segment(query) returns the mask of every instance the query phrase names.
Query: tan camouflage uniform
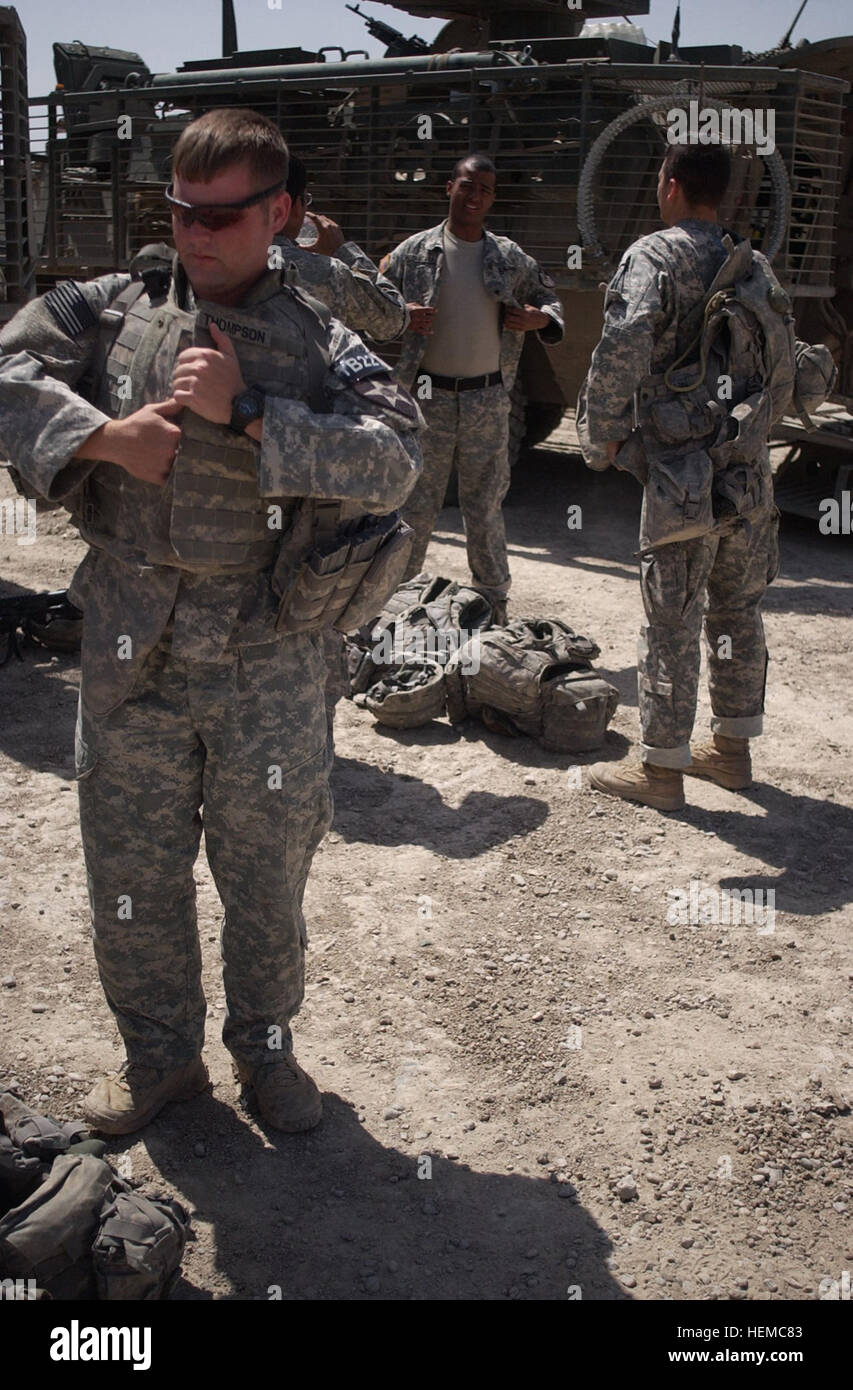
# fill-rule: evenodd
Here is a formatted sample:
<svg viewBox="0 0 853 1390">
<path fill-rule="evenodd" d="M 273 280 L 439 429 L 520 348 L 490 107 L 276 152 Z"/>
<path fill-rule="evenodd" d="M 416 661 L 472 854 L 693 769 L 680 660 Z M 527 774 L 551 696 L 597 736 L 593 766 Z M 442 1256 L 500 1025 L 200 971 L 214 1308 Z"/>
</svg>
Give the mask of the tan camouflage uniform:
<svg viewBox="0 0 853 1390">
<path fill-rule="evenodd" d="M 251 1067 L 274 1062 L 291 1048 L 289 1024 L 302 999 L 305 933 L 302 898 L 312 855 L 330 822 L 329 762 L 323 692 L 326 673 L 320 634 L 278 635 L 269 561 L 193 573 L 174 550 L 178 464 L 163 489 L 143 482 L 112 464 L 74 460 L 74 452 L 115 410 L 96 409 L 75 391 L 96 349 L 97 326 L 69 335 L 39 298 L 21 310 L 0 336 L 0 447 L 36 495 L 68 504 L 91 546 L 70 591 L 85 614 L 76 752 L 81 816 L 98 969 L 131 1061 L 169 1070 L 198 1056 L 204 1040 L 205 1002 L 201 986 L 193 869 L 203 825 L 207 855 L 226 912 L 221 938 L 227 1008 L 223 1039 L 236 1058 Z M 260 277 L 239 313 L 261 312 L 275 296 L 286 296 L 275 339 L 292 354 L 280 395 L 268 395 L 261 444 L 210 425 L 222 449 L 236 438 L 257 471 L 254 512 L 225 514 L 225 537 L 243 517 L 257 527 L 269 506 L 304 497 L 345 499 L 362 511 L 386 512 L 402 504 L 418 472 L 417 413 L 409 397 L 394 401 L 395 382 L 364 393 L 333 369 L 361 342 L 338 322 L 327 326 L 272 273 Z M 323 337 L 332 366 L 324 368 L 326 414 L 306 405 L 306 314 Z M 79 287 L 95 317 L 128 285 L 129 277 L 111 274 Z M 144 399 L 167 399 L 178 341 L 153 359 Z M 203 509 L 189 511 L 202 544 L 206 535 Z M 169 302 L 192 310 L 192 298 L 180 301 L 173 281 Z M 96 502 L 80 504 L 82 483 Z M 185 410 L 181 427 L 199 418 Z"/>
<path fill-rule="evenodd" d="M 285 237 L 275 237 L 274 244 L 280 247 L 283 267 L 295 269 L 295 283 L 326 306 L 334 317 L 358 334 L 368 336 L 378 344 L 398 339 L 408 325 L 409 316 L 405 302 L 397 289 L 355 242 L 347 241 L 331 256 L 316 253 Z"/>
<path fill-rule="evenodd" d="M 436 388 L 428 399 L 418 387 L 418 370 L 428 339 L 408 330 L 395 371 L 399 381 L 416 395 L 429 426 L 423 438 L 424 467 L 403 514 L 417 535 L 407 576 L 420 572 L 454 464 L 458 470 L 460 503 L 466 535 L 468 561 L 475 586 L 493 600 L 506 599 L 511 584 L 501 506 L 510 483 L 508 453 L 510 399 L 526 334 L 502 329 L 500 345 L 501 384 L 458 393 Z M 520 308 L 532 303 L 554 321 L 538 333 L 543 342 L 552 346 L 564 337 L 563 311 L 552 280 L 514 241 L 485 231 L 484 286 L 503 305 Z M 408 238 L 382 261 L 380 268 L 401 291 L 405 302 L 429 306 L 438 302 L 444 258 L 444 223 Z"/>
<path fill-rule="evenodd" d="M 662 767 L 683 768 L 690 764 L 689 741 L 695 719 L 703 610 L 714 733 L 748 739 L 761 734 L 767 657 L 760 607 L 766 588 L 778 572 L 778 522 L 767 446 L 754 461 L 760 480 L 760 502 L 746 524 L 739 523 L 731 531 L 668 544 L 641 557 L 641 588 L 647 621 L 639 637 L 638 681 L 643 760 Z M 594 354 L 578 405 L 578 430 L 586 459 L 599 467 L 606 461 L 606 441 L 625 441 L 633 430 L 633 394 L 647 375 L 661 372 L 679 357 L 697 331 L 697 324 L 685 328 L 685 317 L 702 299 L 725 258 L 719 224 L 687 218 L 676 226 L 644 237 L 627 251 L 607 289 L 603 334 Z M 645 497 L 640 542 L 646 542 Z M 733 382 L 735 401 L 741 382 Z"/>
</svg>

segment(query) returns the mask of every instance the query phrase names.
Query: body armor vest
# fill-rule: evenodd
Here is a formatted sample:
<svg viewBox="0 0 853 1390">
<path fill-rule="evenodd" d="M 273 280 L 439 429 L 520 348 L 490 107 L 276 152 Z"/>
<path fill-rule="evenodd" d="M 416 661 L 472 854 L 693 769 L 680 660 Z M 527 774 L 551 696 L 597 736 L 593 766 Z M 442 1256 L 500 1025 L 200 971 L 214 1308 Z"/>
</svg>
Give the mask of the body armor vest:
<svg viewBox="0 0 853 1390">
<path fill-rule="evenodd" d="M 323 410 L 323 381 L 328 362 L 322 337 L 322 322 L 286 288 L 246 310 L 199 301 L 194 312 L 178 307 L 174 282 L 167 298 L 150 296 L 140 282 L 134 280 L 101 316 L 103 330 L 95 404 L 114 417 L 123 418 L 147 403 L 168 399 L 176 357 L 188 346 L 215 347 L 207 327 L 212 319 L 232 339 L 245 382 Z M 146 537 L 146 557 L 151 563 L 170 565 L 199 573 L 258 571 L 274 565 L 296 498 L 261 498 L 258 488 L 255 441 L 185 409 L 180 417 L 182 436 L 170 477 L 160 491 L 157 516 Z M 149 487 L 106 465 L 87 482 L 83 520 L 92 532 L 126 535 L 138 512 L 137 489 Z"/>
<path fill-rule="evenodd" d="M 300 497 L 260 497 L 258 486 L 256 442 L 185 409 L 180 418 L 182 437 L 167 483 L 157 490 L 108 462 L 98 466 L 86 480 L 77 519 L 83 539 L 106 550 L 144 549 L 147 562 L 205 574 L 271 571 L 271 588 L 279 603 L 275 628 L 288 634 L 332 626 L 348 633 L 375 616 L 404 573 L 414 534 L 395 512 L 386 517 L 351 515 L 352 507 L 339 501 Z M 176 356 L 188 346 L 216 347 L 207 328 L 212 320 L 232 340 L 245 384 L 306 404 L 317 414 L 329 409 L 324 386 L 330 363 L 326 340 L 327 310 L 278 277 L 271 295 L 248 308 L 233 308 L 200 301 L 193 312 L 179 307 L 185 276 L 177 261 L 177 287 L 161 260 L 126 287 L 101 315 L 102 331 L 88 382 L 90 397 L 103 411 L 121 419 L 148 403 L 169 399 Z"/>
</svg>

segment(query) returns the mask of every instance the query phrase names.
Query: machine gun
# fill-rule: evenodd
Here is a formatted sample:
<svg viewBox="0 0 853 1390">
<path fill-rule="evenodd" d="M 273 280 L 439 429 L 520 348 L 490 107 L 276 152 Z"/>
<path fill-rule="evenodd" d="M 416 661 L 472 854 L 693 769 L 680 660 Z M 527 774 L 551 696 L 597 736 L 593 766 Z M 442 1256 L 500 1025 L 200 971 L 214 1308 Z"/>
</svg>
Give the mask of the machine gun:
<svg viewBox="0 0 853 1390">
<path fill-rule="evenodd" d="M 80 646 L 82 612 L 68 600 L 67 591 L 56 591 L 51 593 L 27 594 L 0 598 L 0 639 L 5 638 L 5 652 L 0 658 L 0 667 L 4 666 L 14 653 L 17 659 L 22 660 L 20 629 L 25 644 L 32 641 L 55 650 L 74 651 Z"/>
<path fill-rule="evenodd" d="M 402 32 L 379 20 L 363 14 L 358 5 L 347 4 L 346 8 L 360 17 L 365 23 L 370 35 L 388 46 L 384 57 L 391 58 L 423 55 L 429 53 L 430 48 L 426 41 L 416 35 L 406 38 Z"/>
</svg>

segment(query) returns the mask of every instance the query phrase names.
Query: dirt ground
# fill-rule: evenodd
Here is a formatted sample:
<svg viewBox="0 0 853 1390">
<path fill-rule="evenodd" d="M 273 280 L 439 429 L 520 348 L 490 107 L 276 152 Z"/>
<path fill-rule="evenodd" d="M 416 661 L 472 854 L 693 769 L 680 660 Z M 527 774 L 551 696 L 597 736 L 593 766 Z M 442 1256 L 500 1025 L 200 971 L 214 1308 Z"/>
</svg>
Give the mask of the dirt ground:
<svg viewBox="0 0 853 1390">
<path fill-rule="evenodd" d="M 380 730 L 349 702 L 338 710 L 334 827 L 316 857 L 306 897 L 310 940 L 306 1002 L 295 1026 L 297 1054 L 324 1090 L 325 1120 L 314 1133 L 293 1138 L 266 1132 L 240 1104 L 220 1035 L 224 1006 L 218 954 L 219 903 L 203 856 L 198 867 L 212 1093 L 166 1110 L 141 1134 L 109 1144 L 121 1172 L 178 1196 L 193 1212 L 178 1299 L 290 1299 L 820 1299 L 853 1267 L 853 1121 L 851 921 L 853 590 L 849 537 L 823 537 L 807 522 L 784 525 L 782 573 L 765 602 L 771 656 L 766 736 L 754 746 L 755 786 L 744 794 L 689 780 L 687 810 L 665 815 L 593 795 L 571 768 L 624 755 L 638 736 L 634 647 L 642 610 L 634 560 L 640 489 L 624 474 L 591 475 L 568 450 L 548 447 L 518 469 L 506 510 L 513 577 L 512 614 L 556 614 L 601 644 L 601 667 L 623 699 L 602 752 L 582 757 L 548 755 L 533 743 L 439 722 L 404 734 Z M 31 1102 L 61 1118 L 78 1116 L 80 1096 L 123 1055 L 93 964 L 71 758 L 79 662 L 32 649 L 0 671 L 0 841 L 5 862 L 0 883 L 0 1071 Z M 40 516 L 36 545 L 0 536 L 2 588 L 63 588 L 84 548 L 59 512 Z M 672 892 L 697 887 L 775 890 L 776 927 L 672 924 Z M 467 571 L 459 511 L 446 509 L 429 555 L 429 569 L 461 579 Z M 582 530 L 566 528 L 568 505 L 582 506 Z M 708 726 L 703 692 L 697 728 Z"/>
</svg>

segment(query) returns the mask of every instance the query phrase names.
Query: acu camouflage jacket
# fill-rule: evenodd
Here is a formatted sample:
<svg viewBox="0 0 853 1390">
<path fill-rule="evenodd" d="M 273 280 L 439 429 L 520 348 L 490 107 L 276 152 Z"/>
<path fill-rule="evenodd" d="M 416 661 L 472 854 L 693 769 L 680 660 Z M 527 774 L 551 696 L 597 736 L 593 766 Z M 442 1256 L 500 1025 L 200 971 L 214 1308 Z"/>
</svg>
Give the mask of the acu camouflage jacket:
<svg viewBox="0 0 853 1390">
<path fill-rule="evenodd" d="M 529 303 L 548 315 L 553 323 L 538 332 L 541 341 L 549 346 L 560 342 L 564 334 L 563 309 L 552 278 L 512 240 L 484 231 L 486 244 L 483 268 L 485 289 L 507 307 L 522 307 Z M 379 268 L 400 290 L 405 302 L 427 306 L 437 303 L 444 260 L 443 237 L 446 220 L 439 225 L 410 237 L 383 259 Z M 395 371 L 400 383 L 411 389 L 428 339 L 409 330 L 404 336 L 402 350 Z M 500 367 L 506 392 L 512 391 L 526 334 L 503 328 L 501 335 Z"/>
<path fill-rule="evenodd" d="M 284 268 L 295 267 L 297 285 L 326 306 L 334 317 L 359 334 L 365 334 L 379 344 L 399 338 L 408 325 L 409 317 L 405 302 L 397 289 L 378 269 L 372 260 L 352 241 L 345 242 L 333 256 L 324 255 L 303 247 L 286 237 L 278 236 L 273 243 L 280 248 Z"/>
</svg>

